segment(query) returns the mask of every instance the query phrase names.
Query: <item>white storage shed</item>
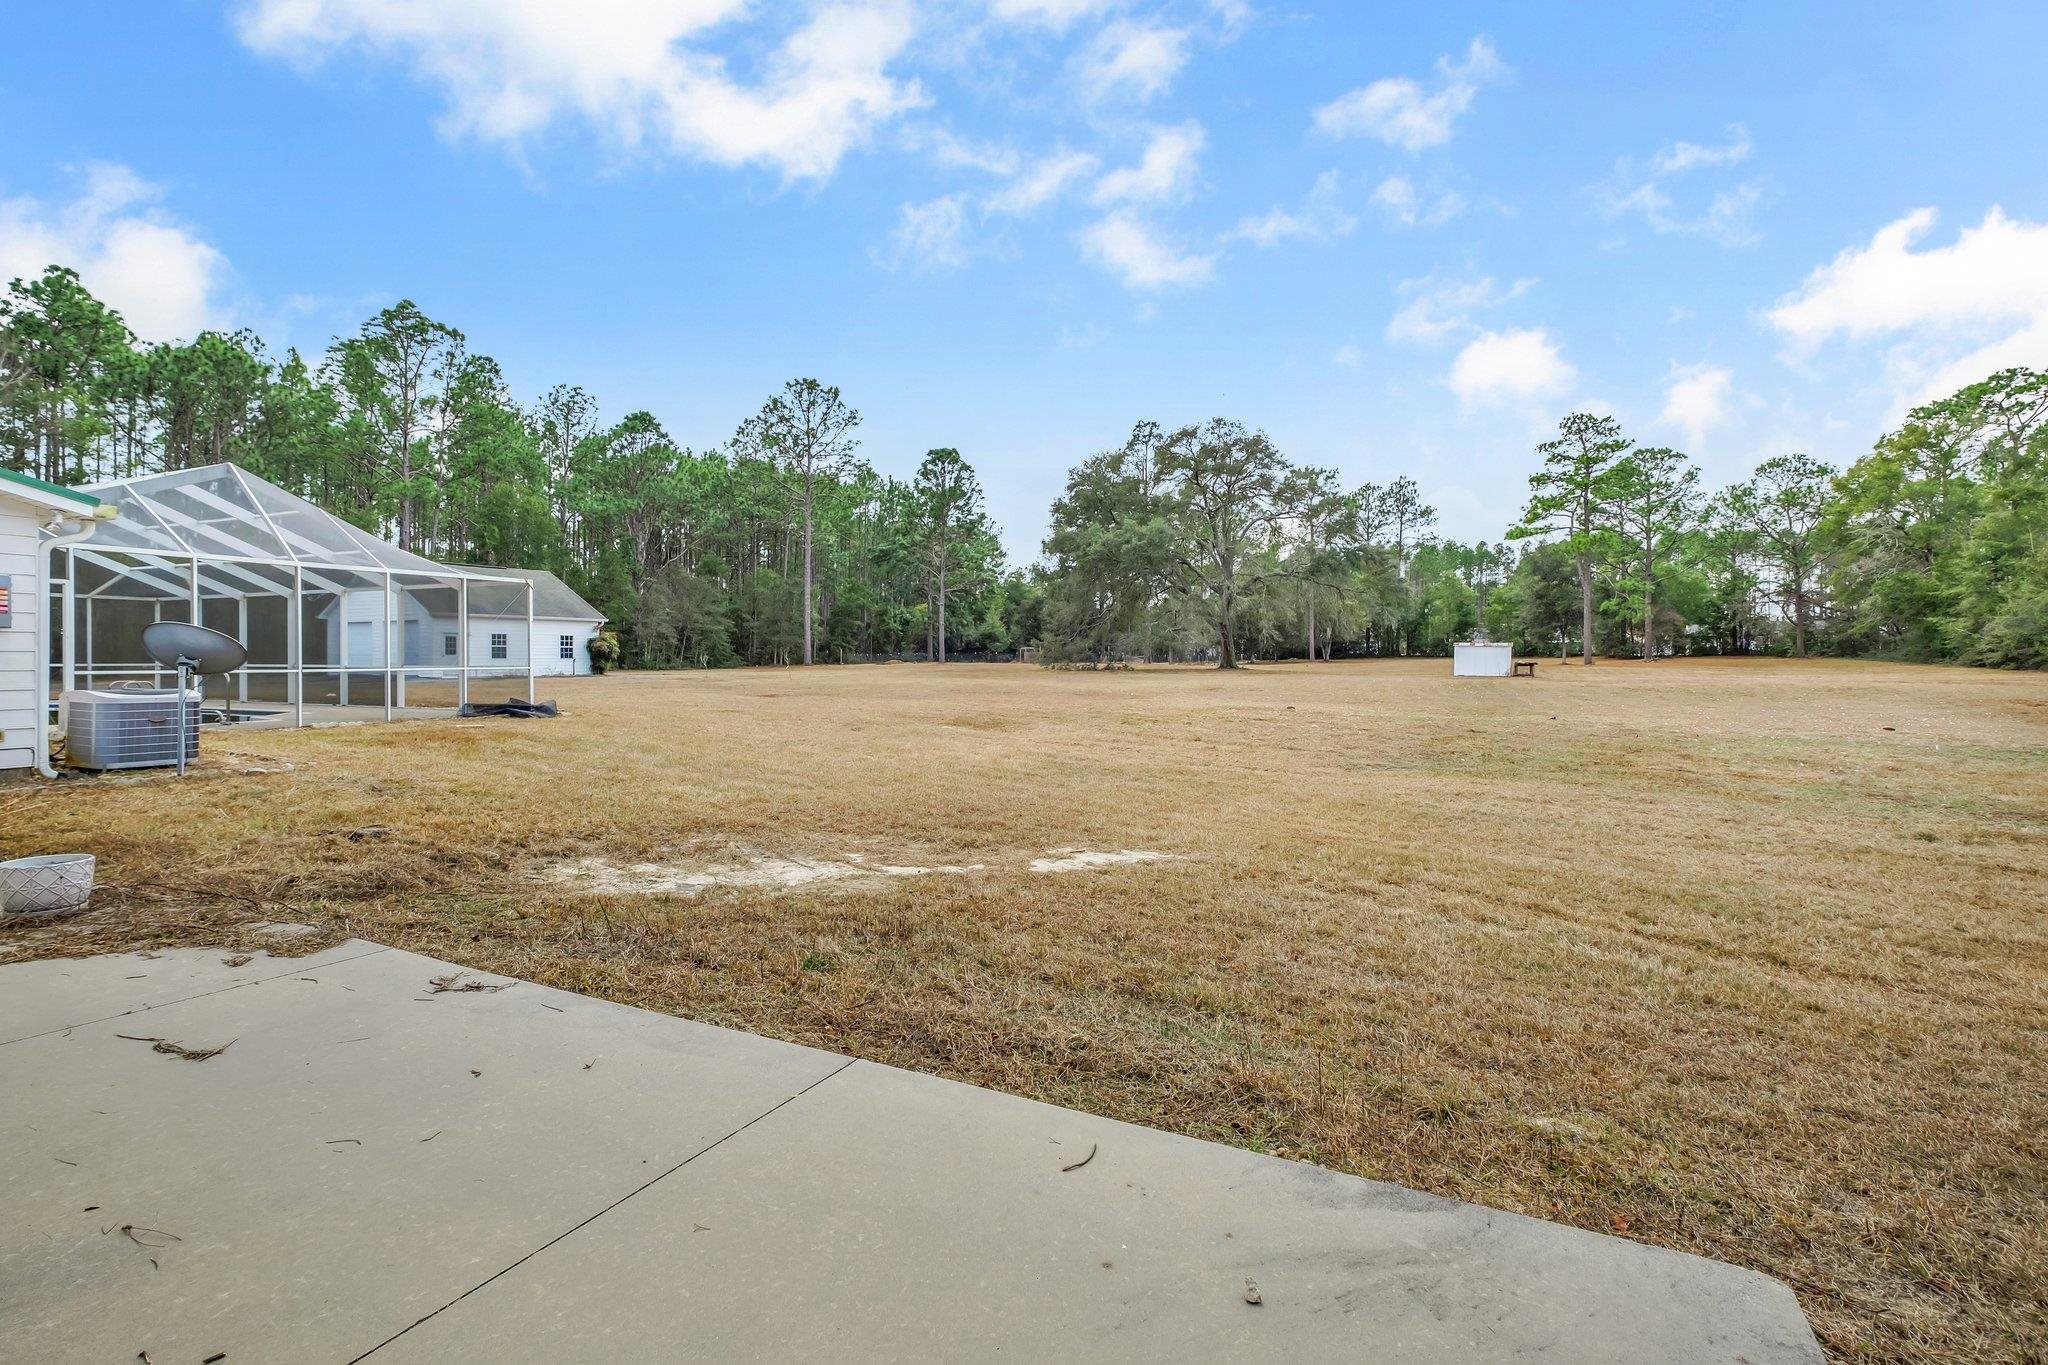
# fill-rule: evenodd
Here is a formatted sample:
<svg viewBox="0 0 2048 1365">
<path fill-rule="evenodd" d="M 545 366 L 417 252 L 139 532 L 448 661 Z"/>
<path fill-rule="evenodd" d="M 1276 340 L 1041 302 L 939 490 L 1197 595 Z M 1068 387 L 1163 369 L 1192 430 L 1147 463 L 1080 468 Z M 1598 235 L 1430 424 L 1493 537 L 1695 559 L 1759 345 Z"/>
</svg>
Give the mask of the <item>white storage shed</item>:
<svg viewBox="0 0 2048 1365">
<path fill-rule="evenodd" d="M 1476 641 L 1454 643 L 1454 676 L 1509 677 L 1513 669 L 1513 647 L 1512 643 Z"/>
</svg>

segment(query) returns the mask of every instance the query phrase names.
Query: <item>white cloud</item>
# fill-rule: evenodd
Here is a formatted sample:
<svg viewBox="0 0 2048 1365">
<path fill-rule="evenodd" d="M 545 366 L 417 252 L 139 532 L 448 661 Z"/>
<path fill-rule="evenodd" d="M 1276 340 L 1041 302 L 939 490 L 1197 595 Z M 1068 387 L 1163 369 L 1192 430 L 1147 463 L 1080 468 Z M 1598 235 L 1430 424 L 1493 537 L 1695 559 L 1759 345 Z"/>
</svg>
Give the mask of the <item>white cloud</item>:
<svg viewBox="0 0 2048 1365">
<path fill-rule="evenodd" d="M 1504 289 L 1491 277 L 1462 281 L 1445 281 L 1429 277 L 1403 281 L 1398 288 L 1411 299 L 1390 320 L 1385 333 L 1390 341 L 1432 345 L 1477 329 L 1471 314 L 1517 299 L 1535 285 L 1535 279 L 1520 279 Z"/>
<path fill-rule="evenodd" d="M 1083 90 L 1094 100 L 1125 99 L 1144 102 L 1166 90 L 1188 60 L 1189 30 L 1120 20 L 1105 26 L 1078 59 L 1078 74 Z"/>
<path fill-rule="evenodd" d="M 1761 184 L 1750 182 L 1716 194 L 1704 214 L 1686 229 L 1698 232 L 1730 245 L 1747 245 L 1761 239 L 1752 224 L 1754 210 L 1761 201 L 1763 191 Z"/>
<path fill-rule="evenodd" d="M 1217 20 L 1225 37 L 1235 37 L 1255 16 L 1257 12 L 1250 0 L 1208 0 L 1207 7 L 1210 14 Z"/>
<path fill-rule="evenodd" d="M 1900 355 L 1890 368 L 1900 410 L 1947 395 L 2007 368 L 2021 367 L 2048 371 L 2048 316 L 2020 330 L 1955 358 L 1945 359 L 1939 354 Z"/>
<path fill-rule="evenodd" d="M 985 225 L 990 218 L 1026 216 L 1045 208 L 1094 171 L 1099 163 L 1093 156 L 1062 147 L 1023 165 L 1015 154 L 986 149 L 986 153 L 957 163 L 1006 177 L 1000 185 L 985 192 L 954 192 L 928 201 L 902 204 L 886 244 L 871 251 L 872 258 L 887 269 L 932 272 L 960 268 L 977 252 L 977 222 Z M 944 160 L 958 144 L 923 134 L 921 143 Z"/>
<path fill-rule="evenodd" d="M 1606 210 L 1609 218 L 1638 212 L 1652 229 L 1660 233 L 1682 233 L 1706 236 L 1731 246 L 1752 245 L 1761 238 L 1752 224 L 1753 213 L 1762 196 L 1762 186 L 1752 181 L 1716 194 L 1702 212 L 1689 217 L 1678 212 L 1673 198 L 1659 183 L 1651 182 L 1632 187 L 1625 193 L 1609 199 Z"/>
<path fill-rule="evenodd" d="M 1332 357 L 1332 363 L 1345 368 L 1358 368 L 1362 366 L 1366 358 L 1364 350 L 1354 342 L 1347 342 L 1338 348 Z"/>
<path fill-rule="evenodd" d="M 1196 284 L 1209 279 L 1213 268 L 1213 258 L 1190 253 L 1165 240 L 1128 209 L 1116 210 L 1083 230 L 1078 237 L 1086 257 L 1120 277 L 1129 288 L 1145 289 Z"/>
<path fill-rule="evenodd" d="M 1762 195 L 1762 184 L 1752 180 L 1716 192 L 1704 208 L 1690 215 L 1680 210 L 1669 182 L 1693 172 L 1734 166 L 1748 161 L 1755 149 L 1745 126 L 1736 123 L 1727 129 L 1728 141 L 1717 145 L 1678 141 L 1657 150 L 1641 165 L 1631 158 L 1620 158 L 1611 181 L 1599 191 L 1608 218 L 1637 214 L 1658 233 L 1686 233 L 1710 237 L 1727 245 L 1747 245 L 1759 240 L 1751 220 Z"/>
<path fill-rule="evenodd" d="M 1463 403 L 1470 405 L 1547 398 L 1560 392 L 1575 378 L 1575 369 L 1563 358 L 1555 341 L 1541 328 L 1484 331 L 1464 347 L 1453 363 L 1449 378 L 1450 386 Z"/>
<path fill-rule="evenodd" d="M 1018 170 L 1019 158 L 1017 152 L 1009 146 L 966 138 L 946 128 L 931 126 L 915 126 L 904 129 L 900 143 L 908 150 L 926 152 L 939 165 L 952 169 L 968 169 L 998 176 L 1010 176 Z"/>
<path fill-rule="evenodd" d="M 989 176 L 997 182 L 991 189 L 971 195 L 974 204 L 983 214 L 1018 216 L 1035 212 L 1061 197 L 1075 184 L 1093 174 L 1101 164 L 1096 156 L 1075 150 L 1062 143 L 1042 155 L 1030 158 L 1011 145 L 967 139 L 943 128 L 926 126 L 907 129 L 900 143 L 907 149 L 928 154 L 936 163 L 949 169 L 974 171 Z"/>
<path fill-rule="evenodd" d="M 889 249 L 877 258 L 889 268 L 933 272 L 960 268 L 968 261 L 967 224 L 963 195 L 948 195 L 923 203 L 905 203 L 899 210 L 898 220 L 890 236 Z"/>
<path fill-rule="evenodd" d="M 1507 73 L 1489 41 L 1474 37 L 1460 63 L 1443 56 L 1436 64 L 1438 82 L 1433 92 L 1411 77 L 1386 77 L 1340 96 L 1315 110 L 1315 126 L 1324 134 L 1341 137 L 1366 135 L 1412 153 L 1443 144 L 1453 136 L 1457 119 L 1469 110 L 1479 90 Z"/>
<path fill-rule="evenodd" d="M 1056 200 L 1074 183 L 1094 172 L 1099 163 L 1094 156 L 1061 147 L 1022 170 L 1003 188 L 988 196 L 984 206 L 988 212 L 1011 215 L 1021 215 L 1033 212 Z"/>
<path fill-rule="evenodd" d="M 1121 0 L 991 0 L 989 7 L 991 14 L 1000 19 L 1050 28 L 1062 31 L 1079 19 L 1110 10 L 1119 4 Z"/>
<path fill-rule="evenodd" d="M 1807 351 L 1837 337 L 1853 341 L 1889 340 L 1894 344 L 1886 362 L 1902 405 L 1944 394 L 2010 365 L 2048 366 L 2048 224 L 2012 219 L 1994 206 L 1976 228 L 1965 227 L 1950 245 L 1915 250 L 1938 220 L 1934 208 L 1920 208 L 1881 228 L 1867 245 L 1846 249 L 1766 312 L 1765 321 L 1795 345 Z"/>
<path fill-rule="evenodd" d="M 1436 226 L 1457 216 L 1465 207 L 1463 198 L 1455 191 L 1448 190 L 1431 195 L 1420 190 L 1406 177 L 1395 175 L 1386 178 L 1372 191 L 1371 202 L 1381 212 L 1390 226 L 1405 228 Z"/>
<path fill-rule="evenodd" d="M 1660 176 L 1678 174 L 1698 168 L 1739 164 L 1749 159 L 1754 149 L 1746 125 L 1736 124 L 1728 128 L 1729 141 L 1721 145 L 1701 144 L 1681 140 L 1668 145 L 1653 155 L 1649 164 L 1651 175 Z"/>
<path fill-rule="evenodd" d="M 228 267 L 223 254 L 157 207 L 162 192 L 122 165 L 96 164 L 85 168 L 81 193 L 70 203 L 51 205 L 32 198 L 0 199 L 0 281 L 39 276 L 50 264 L 69 266 L 95 295 L 121 313 L 131 330 L 144 341 L 188 340 L 200 331 L 229 325 L 229 313 L 219 296 Z"/>
<path fill-rule="evenodd" d="M 1963 229 L 1953 244 L 1916 251 L 1914 247 L 1934 226 L 1939 216 L 1933 208 L 1920 208 L 1881 228 L 1866 246 L 1849 248 L 1809 275 L 1798 290 L 1784 298 L 1765 315 L 1772 326 L 1793 339 L 1811 345 L 1838 335 L 1863 339 L 1924 326 L 1968 329 L 1984 323 L 2034 320 L 2048 312 L 2048 226 L 2011 219 L 1994 206 L 1979 227 Z"/>
<path fill-rule="evenodd" d="M 1264 215 L 1243 219 L 1230 235 L 1231 239 L 1250 240 L 1263 248 L 1294 239 L 1323 242 L 1347 235 L 1355 229 L 1358 219 L 1343 208 L 1341 178 L 1337 171 L 1331 170 L 1319 176 L 1300 210 L 1291 210 L 1277 206 Z"/>
<path fill-rule="evenodd" d="M 1665 390 L 1665 400 L 1659 421 L 1684 432 L 1689 445 L 1695 452 L 1704 447 L 1709 431 L 1727 421 L 1734 398 L 1733 374 L 1726 368 L 1703 363 L 1689 366 L 1674 365 Z"/>
<path fill-rule="evenodd" d="M 1177 126 L 1156 128 L 1138 165 L 1111 171 L 1099 180 L 1090 198 L 1099 205 L 1126 202 L 1163 202 L 1184 198 L 1194 181 L 1206 137 L 1199 123 L 1189 122 Z"/>
<path fill-rule="evenodd" d="M 735 79 L 723 55 L 700 44 L 718 28 L 750 17 L 748 0 L 611 0 L 604 4 L 564 5 L 551 0 L 492 0 L 488 3 L 402 3 L 398 0 L 247 0 L 236 18 L 242 42 L 257 52 L 311 65 L 351 48 L 406 62 L 421 81 L 440 88 L 447 100 L 445 131 L 516 144 L 565 118 L 579 118 L 625 147 L 649 145 L 729 166 L 762 164 L 790 178 L 823 179 L 879 126 L 925 101 L 920 87 L 887 72 L 914 35 L 908 0 L 836 0 L 813 9 L 765 58 L 757 82 Z"/>
</svg>

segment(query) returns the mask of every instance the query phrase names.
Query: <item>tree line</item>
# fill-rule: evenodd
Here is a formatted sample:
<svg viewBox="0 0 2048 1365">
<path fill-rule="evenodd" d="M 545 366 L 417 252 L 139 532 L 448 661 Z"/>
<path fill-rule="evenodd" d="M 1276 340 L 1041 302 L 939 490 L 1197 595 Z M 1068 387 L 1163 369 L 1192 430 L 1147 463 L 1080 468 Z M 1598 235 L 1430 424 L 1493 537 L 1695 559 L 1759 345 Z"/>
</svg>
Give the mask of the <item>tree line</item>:
<svg viewBox="0 0 2048 1365">
<path fill-rule="evenodd" d="M 607 425 L 586 390 L 561 384 L 527 407 L 516 402 L 497 363 L 408 300 L 381 311 L 318 356 L 272 356 L 252 332 L 204 332 L 189 343 L 145 345 L 69 270 L 53 266 L 38 279 L 13 281 L 0 305 L 0 457 L 9 467 L 63 484 L 93 483 L 232 461 L 405 548 L 441 561 L 545 568 L 560 574 L 609 618 L 624 663 L 657 668 L 1013 652 L 1036 635 L 1037 588 L 1006 565 L 973 468 L 955 449 L 930 450 L 908 481 L 881 476 L 858 455 L 859 414 L 834 387 L 800 378 L 766 400 L 723 447 L 699 452 L 677 443 L 651 414 L 637 410 Z"/>
<path fill-rule="evenodd" d="M 1525 513 L 1496 543 L 1445 540 L 1413 477 L 1344 488 L 1334 471 L 1292 461 L 1263 433 L 1224 419 L 1175 428 L 1140 422 L 1123 444 L 1077 464 L 1054 505 L 1040 563 L 1026 572 L 1006 565 L 972 465 L 954 448 L 930 450 L 907 481 L 880 475 L 859 456 L 859 413 L 832 386 L 792 379 L 717 449 L 689 450 L 643 410 L 607 424 L 587 391 L 564 384 L 522 407 L 495 362 L 409 301 L 385 309 L 318 355 L 272 357 L 254 334 L 205 332 L 189 343 L 143 346 L 73 272 L 55 266 L 0 300 L 0 460 L 56 483 L 88 483 L 231 460 L 398 544 L 436 559 L 556 570 L 609 617 L 625 664 L 670 667 L 1039 652 L 1043 662 L 1100 666 L 1123 661 L 1440 654 L 1481 633 L 1533 651 L 1654 658 L 1674 654 L 1825 654 L 2048 667 L 2048 375 L 2013 368 L 1918 409 L 1844 471 L 1797 453 L 1766 458 L 1747 479 L 1711 495 L 1682 451 L 1633 443 L 1610 416 L 1575 412 L 1537 449 Z"/>
<path fill-rule="evenodd" d="M 1049 662 L 1102 663 L 1131 658 L 1214 658 L 1226 668 L 1252 656 L 1430 652 L 1427 603 L 1416 596 L 1418 558 L 1443 558 L 1429 531 L 1437 516 L 1409 477 L 1345 490 L 1331 470 L 1293 464 L 1263 433 L 1220 419 L 1169 431 L 1155 422 L 1141 422 L 1122 446 L 1095 456 L 1072 470 L 1052 515 L 1040 577 L 1044 595 L 1040 644 Z"/>
<path fill-rule="evenodd" d="M 1145 422 L 1124 445 L 1076 466 L 1055 509 L 1043 567 L 1043 643 L 1050 659 L 1099 663 L 1125 658 L 1213 658 L 1226 668 L 1245 657 L 1447 653 L 1455 641 L 1482 636 L 1511 641 L 1522 651 L 1653 658 L 1676 654 L 1821 653 L 2020 667 L 2048 667 L 2048 374 L 2012 368 L 1919 409 L 1844 471 L 1797 452 L 1764 459 L 1749 478 L 1708 496 L 1696 464 L 1675 448 L 1634 444 L 1611 416 L 1575 412 L 1540 446 L 1523 517 L 1498 543 L 1463 544 L 1429 534 L 1435 518 L 1408 478 L 1341 491 L 1332 472 L 1290 462 L 1264 435 L 1223 420 L 1169 432 Z"/>
<path fill-rule="evenodd" d="M 1819 653 L 2025 667 L 2048 667 L 2048 375 L 2016 367 L 1916 409 L 1844 471 L 1797 452 L 1767 458 L 1744 480 L 1708 496 L 1696 466 L 1678 450 L 1632 445 L 1611 418 L 1581 413 L 1564 418 L 1556 438 L 1542 444 L 1524 519 L 1507 534 L 1544 543 L 1520 561 L 1485 623 L 1528 647 L 1569 640 L 1588 661 L 1595 651 L 1649 657 L 1678 653 Z"/>
</svg>

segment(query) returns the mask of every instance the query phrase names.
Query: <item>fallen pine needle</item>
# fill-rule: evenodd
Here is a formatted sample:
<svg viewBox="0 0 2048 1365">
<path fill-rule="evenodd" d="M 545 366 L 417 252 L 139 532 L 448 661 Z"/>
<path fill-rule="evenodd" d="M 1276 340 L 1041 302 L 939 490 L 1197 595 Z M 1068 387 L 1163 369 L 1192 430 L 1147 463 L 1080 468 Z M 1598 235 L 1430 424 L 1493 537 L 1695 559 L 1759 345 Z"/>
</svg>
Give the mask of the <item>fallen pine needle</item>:
<svg viewBox="0 0 2048 1365">
<path fill-rule="evenodd" d="M 515 983 L 510 981 L 491 983 L 478 978 L 469 978 L 458 972 L 445 974 L 430 980 L 427 987 L 434 993 L 453 992 L 496 992 L 507 988 Z"/>
<path fill-rule="evenodd" d="M 115 1035 L 128 1040 L 153 1043 L 152 1051 L 184 1060 L 198 1062 L 207 1060 L 223 1053 L 237 1040 L 233 1039 L 217 1047 L 202 1049 L 196 1049 L 159 1037 L 148 1037 L 132 1035 Z"/>
<path fill-rule="evenodd" d="M 1096 1144 L 1091 1144 L 1089 1152 L 1078 1161 L 1061 1168 L 1063 1172 L 1071 1172 L 1089 1164 L 1095 1156 L 1098 1149 Z"/>
<path fill-rule="evenodd" d="M 164 1231 L 130 1224 L 121 1225 L 120 1230 L 138 1245 L 159 1250 L 173 1242 L 183 1241 L 181 1237 Z M 166 1242 L 145 1241 L 146 1237 L 158 1237 L 170 1239 Z"/>
</svg>

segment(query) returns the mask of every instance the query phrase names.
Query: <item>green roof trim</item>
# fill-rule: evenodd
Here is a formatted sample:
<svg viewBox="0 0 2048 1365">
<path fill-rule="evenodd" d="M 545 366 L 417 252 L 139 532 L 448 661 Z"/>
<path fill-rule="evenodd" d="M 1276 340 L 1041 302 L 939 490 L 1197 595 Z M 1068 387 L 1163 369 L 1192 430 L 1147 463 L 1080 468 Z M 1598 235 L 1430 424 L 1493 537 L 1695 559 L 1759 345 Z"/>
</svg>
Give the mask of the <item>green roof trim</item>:
<svg viewBox="0 0 2048 1365">
<path fill-rule="evenodd" d="M 12 482 L 44 492 L 68 498 L 88 508 L 96 508 L 101 505 L 101 499 L 95 495 L 81 490 L 49 482 L 27 474 L 0 467 L 0 482 Z"/>
</svg>

